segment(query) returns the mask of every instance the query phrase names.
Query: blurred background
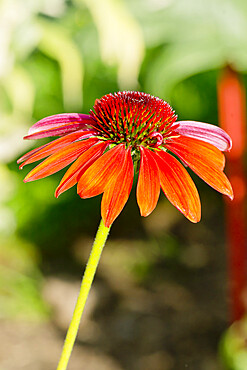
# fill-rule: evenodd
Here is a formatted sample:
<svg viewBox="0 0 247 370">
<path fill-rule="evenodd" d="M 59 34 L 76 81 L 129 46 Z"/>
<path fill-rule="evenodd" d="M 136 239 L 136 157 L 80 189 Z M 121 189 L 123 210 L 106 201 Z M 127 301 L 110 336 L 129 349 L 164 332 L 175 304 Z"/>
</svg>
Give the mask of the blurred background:
<svg viewBox="0 0 247 370">
<path fill-rule="evenodd" d="M 54 191 L 62 176 L 61 172 L 40 181 L 24 184 L 23 179 L 32 166 L 19 172 L 16 159 L 42 142 L 22 141 L 31 125 L 45 116 L 65 112 L 79 112 L 88 113 L 97 98 L 111 92 L 134 89 L 158 96 L 171 104 L 181 120 L 195 120 L 218 125 L 217 85 L 227 64 L 233 68 L 242 82 L 242 93 L 247 83 L 247 2 L 243 0 L 2 0 L 0 6 L 0 294 L 0 370 L 55 370 L 73 310 L 81 278 L 100 219 L 100 197 L 81 201 L 74 188 L 55 200 Z M 167 370 L 178 369 L 203 370 L 232 369 L 243 370 L 247 368 L 245 348 L 245 326 L 241 326 L 240 343 L 231 338 L 223 343 L 221 339 L 231 320 L 229 297 L 229 258 L 225 209 L 222 197 L 192 174 L 200 193 L 202 204 L 202 221 L 195 225 L 186 220 L 162 195 L 155 211 L 147 218 L 141 218 L 136 204 L 134 187 L 130 199 L 113 226 L 99 266 L 80 329 L 76 346 L 69 365 L 70 370 Z M 240 154 L 244 171 L 244 144 Z"/>
</svg>

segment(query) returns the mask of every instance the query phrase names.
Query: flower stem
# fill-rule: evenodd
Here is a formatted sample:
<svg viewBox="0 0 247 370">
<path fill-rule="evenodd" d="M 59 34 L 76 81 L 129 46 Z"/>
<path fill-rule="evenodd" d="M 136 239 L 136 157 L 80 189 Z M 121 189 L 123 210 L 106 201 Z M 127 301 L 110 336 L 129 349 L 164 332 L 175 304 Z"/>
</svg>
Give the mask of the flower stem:
<svg viewBox="0 0 247 370">
<path fill-rule="evenodd" d="M 66 370 L 73 348 L 79 327 L 81 318 L 95 274 L 100 258 L 101 254 L 109 233 L 110 227 L 105 227 L 102 220 L 101 220 L 96 236 L 91 252 L 85 271 L 83 277 L 78 298 L 76 304 L 71 322 L 66 336 L 62 353 L 58 365 L 57 370 Z"/>
</svg>

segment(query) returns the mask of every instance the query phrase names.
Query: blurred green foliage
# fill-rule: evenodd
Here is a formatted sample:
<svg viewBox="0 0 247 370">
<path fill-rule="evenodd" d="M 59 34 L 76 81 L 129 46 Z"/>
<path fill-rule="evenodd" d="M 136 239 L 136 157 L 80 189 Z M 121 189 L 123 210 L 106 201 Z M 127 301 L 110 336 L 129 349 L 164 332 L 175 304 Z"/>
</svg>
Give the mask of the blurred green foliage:
<svg viewBox="0 0 247 370">
<path fill-rule="evenodd" d="M 100 198 L 80 201 L 74 188 L 57 200 L 52 196 L 56 185 L 61 177 L 60 173 L 36 183 L 23 184 L 22 180 L 29 169 L 19 172 L 15 158 L 40 143 L 24 142 L 22 138 L 34 122 L 46 116 L 58 113 L 74 111 L 87 113 L 97 97 L 122 89 L 138 89 L 158 96 L 168 101 L 176 109 L 180 119 L 191 119 L 217 123 L 216 82 L 219 71 L 225 64 L 232 63 L 240 72 L 247 73 L 247 3 L 243 0 L 212 0 L 208 1 L 186 0 L 60 0 L 52 1 L 2 0 L 0 7 L 0 114 L 1 118 L 0 133 L 0 243 L 0 317 L 11 316 L 46 317 L 47 310 L 40 296 L 42 277 L 40 270 L 47 273 L 63 270 L 75 271 L 76 262 L 71 247 L 80 234 L 93 235 L 100 217 Z M 166 237 L 167 249 L 156 246 L 151 258 L 149 253 L 133 266 L 133 273 L 144 279 L 158 257 L 172 259 L 179 254 L 175 239 Z M 137 211 L 129 236 L 139 235 L 137 229 L 142 226 Z M 124 211 L 120 218 L 121 222 L 126 222 Z M 116 230 L 122 229 L 117 220 Z"/>
<path fill-rule="evenodd" d="M 220 346 L 221 357 L 225 367 L 228 370 L 245 370 L 247 361 L 246 341 L 247 329 L 247 321 L 245 316 L 242 320 L 231 325 L 224 335 L 221 341 Z"/>
</svg>

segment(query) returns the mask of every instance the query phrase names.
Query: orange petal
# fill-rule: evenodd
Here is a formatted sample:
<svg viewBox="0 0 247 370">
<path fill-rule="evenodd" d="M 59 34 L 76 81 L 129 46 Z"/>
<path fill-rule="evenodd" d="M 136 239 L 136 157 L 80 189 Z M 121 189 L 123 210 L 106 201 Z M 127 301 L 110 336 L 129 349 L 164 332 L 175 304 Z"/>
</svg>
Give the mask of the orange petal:
<svg viewBox="0 0 247 370">
<path fill-rule="evenodd" d="M 102 198 L 101 209 L 102 218 L 105 226 L 109 227 L 120 213 L 128 199 L 131 189 L 133 181 L 134 171 L 133 164 L 131 156 L 131 150 L 130 148 L 125 151 L 125 159 L 121 171 L 117 176 L 117 173 L 105 190 Z"/>
<path fill-rule="evenodd" d="M 88 136 L 88 132 L 84 132 L 80 132 L 72 133 L 55 140 L 42 146 L 27 153 L 18 160 L 17 163 L 19 163 L 25 161 L 20 167 L 21 170 L 25 165 L 26 165 L 42 159 L 49 156 L 50 155 L 61 149 L 67 145 L 81 138 L 84 138 L 84 136 Z"/>
<path fill-rule="evenodd" d="M 95 196 L 103 193 L 108 183 L 114 180 L 118 173 L 121 172 L 123 162 L 124 162 L 126 150 L 124 144 L 120 144 L 111 149 L 98 159 L 84 172 L 79 181 L 77 191 L 81 198 L 87 198 Z"/>
<path fill-rule="evenodd" d="M 141 215 L 144 216 L 148 216 L 154 209 L 156 207 L 160 192 L 160 185 L 159 172 L 155 161 L 149 150 L 144 148 L 145 147 L 140 146 L 141 153 L 141 157 L 140 168 L 137 187 L 137 202 L 139 206 Z"/>
<path fill-rule="evenodd" d="M 223 153 L 217 148 L 211 144 L 202 141 L 198 139 L 186 137 L 185 136 L 181 136 L 166 142 L 166 147 L 173 152 L 173 148 L 177 148 L 179 150 L 184 153 L 185 158 L 193 157 L 195 156 L 199 160 L 207 162 L 209 166 L 217 167 L 218 169 L 223 171 L 225 164 L 225 157 Z"/>
<path fill-rule="evenodd" d="M 57 197 L 65 191 L 75 185 L 80 177 L 89 167 L 94 162 L 101 156 L 106 148 L 110 144 L 107 142 L 102 142 L 90 147 L 82 154 L 80 156 L 69 168 L 63 177 L 60 183 L 55 192 L 55 196 Z"/>
<path fill-rule="evenodd" d="M 21 157 L 17 160 L 17 162 L 18 164 L 28 159 L 34 155 L 41 150 L 42 150 L 47 147 L 50 143 L 47 143 L 43 145 L 30 151 L 26 153 Z M 23 165 L 19 166 L 19 169 L 22 169 L 25 164 L 21 164 Z"/>
<path fill-rule="evenodd" d="M 227 177 L 223 172 L 224 166 L 224 156 L 217 148 L 212 145 L 193 138 L 183 137 L 182 136 L 174 140 L 170 143 L 166 143 L 166 147 L 175 154 L 186 164 L 200 177 L 207 183 L 216 190 L 223 194 L 227 195 L 233 200 L 233 193 L 231 185 Z"/>
<path fill-rule="evenodd" d="M 160 184 L 163 191 L 170 202 L 185 215 L 188 219 L 194 223 L 200 221 L 201 215 L 201 208 L 199 196 L 196 188 L 194 183 L 188 173 L 178 160 L 166 152 L 163 151 L 161 152 L 152 153 L 159 168 Z"/>
<path fill-rule="evenodd" d="M 25 177 L 24 182 L 32 181 L 46 177 L 60 170 L 68 165 L 77 158 L 85 151 L 91 146 L 95 144 L 99 140 L 95 138 L 91 138 L 93 139 L 89 139 L 82 141 L 76 142 L 68 145 L 52 155 L 45 160 L 37 166 Z"/>
</svg>

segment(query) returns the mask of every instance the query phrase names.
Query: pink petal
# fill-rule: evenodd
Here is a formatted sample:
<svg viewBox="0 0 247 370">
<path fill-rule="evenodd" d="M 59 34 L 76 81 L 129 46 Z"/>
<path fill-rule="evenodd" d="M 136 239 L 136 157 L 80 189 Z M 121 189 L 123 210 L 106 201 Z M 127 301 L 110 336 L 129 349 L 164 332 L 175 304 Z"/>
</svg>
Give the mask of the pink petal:
<svg viewBox="0 0 247 370">
<path fill-rule="evenodd" d="M 88 115 L 84 114 L 72 113 L 63 113 L 65 114 L 60 114 L 49 116 L 35 123 L 29 130 L 28 135 L 23 138 L 26 139 L 38 139 L 46 137 L 63 135 L 77 130 L 92 130 L 92 127 L 90 128 L 95 122 L 93 118 Z"/>
<path fill-rule="evenodd" d="M 213 145 L 222 151 L 230 151 L 232 145 L 232 141 L 229 135 L 222 129 L 220 127 L 205 123 L 193 121 L 179 121 L 175 123 L 179 126 L 174 129 L 174 133 L 178 132 L 177 133 L 181 135 L 198 139 L 209 143 Z"/>
</svg>

